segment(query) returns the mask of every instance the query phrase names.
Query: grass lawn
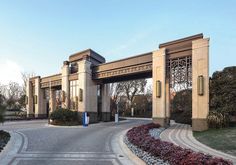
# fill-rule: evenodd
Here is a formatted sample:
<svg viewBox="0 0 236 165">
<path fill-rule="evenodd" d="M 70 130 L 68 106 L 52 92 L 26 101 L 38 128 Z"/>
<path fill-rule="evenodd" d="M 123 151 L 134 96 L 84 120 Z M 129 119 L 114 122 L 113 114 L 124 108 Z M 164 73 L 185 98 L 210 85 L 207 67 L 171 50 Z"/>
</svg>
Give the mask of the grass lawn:
<svg viewBox="0 0 236 165">
<path fill-rule="evenodd" d="M 216 129 L 210 129 L 206 131 L 200 132 L 193 132 L 194 137 L 199 141 L 204 144 L 208 146 L 217 150 L 220 150 L 226 153 L 236 156 L 236 127 L 228 127 L 230 128 Z"/>
</svg>

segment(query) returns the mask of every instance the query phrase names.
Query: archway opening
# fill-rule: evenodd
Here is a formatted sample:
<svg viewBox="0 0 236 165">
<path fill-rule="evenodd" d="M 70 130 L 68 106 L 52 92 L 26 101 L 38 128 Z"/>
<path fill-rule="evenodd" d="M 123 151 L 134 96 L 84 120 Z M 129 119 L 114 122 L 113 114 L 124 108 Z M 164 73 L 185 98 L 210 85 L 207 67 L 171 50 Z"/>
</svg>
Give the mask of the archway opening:
<svg viewBox="0 0 236 165">
<path fill-rule="evenodd" d="M 169 84 L 169 89 L 170 109 L 170 119 L 175 120 L 175 122 L 187 124 L 192 124 L 192 58 L 191 56 L 187 56 L 185 57 L 170 59 L 168 59 L 167 64 L 167 76 Z"/>
<path fill-rule="evenodd" d="M 146 79 L 136 79 L 127 81 L 123 81 L 111 83 L 109 84 L 110 88 L 109 97 L 110 95 L 110 101 L 111 119 L 114 120 L 115 116 L 116 112 L 117 113 L 122 117 L 138 117 L 151 118 L 152 116 L 152 81 L 151 77 Z"/>
</svg>

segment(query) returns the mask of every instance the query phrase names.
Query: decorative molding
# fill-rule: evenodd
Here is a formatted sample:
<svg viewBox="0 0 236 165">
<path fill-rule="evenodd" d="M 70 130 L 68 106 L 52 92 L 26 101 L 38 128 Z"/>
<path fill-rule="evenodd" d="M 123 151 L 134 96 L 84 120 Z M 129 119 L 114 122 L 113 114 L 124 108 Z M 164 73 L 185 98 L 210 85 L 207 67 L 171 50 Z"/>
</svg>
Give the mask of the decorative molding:
<svg viewBox="0 0 236 165">
<path fill-rule="evenodd" d="M 55 81 L 51 81 L 51 87 L 60 86 L 61 86 L 62 83 L 61 80 L 57 80 Z M 50 86 L 50 82 L 43 82 L 45 83 L 41 83 L 41 88 L 49 88 Z"/>
<path fill-rule="evenodd" d="M 49 76 L 45 77 L 42 77 L 41 79 L 41 83 L 44 83 L 52 81 L 56 81 L 61 80 L 62 76 L 62 74 L 57 74 Z"/>
<path fill-rule="evenodd" d="M 110 78 L 108 77 L 120 76 L 130 74 L 137 73 L 141 72 L 152 71 L 152 63 L 144 63 L 146 64 L 141 64 L 133 66 L 126 67 L 112 70 L 99 72 L 94 72 L 93 74 L 93 78 L 95 79 Z"/>
<path fill-rule="evenodd" d="M 73 73 L 75 74 L 70 74 L 69 77 L 69 81 L 76 80 L 78 80 L 78 73 Z"/>
</svg>

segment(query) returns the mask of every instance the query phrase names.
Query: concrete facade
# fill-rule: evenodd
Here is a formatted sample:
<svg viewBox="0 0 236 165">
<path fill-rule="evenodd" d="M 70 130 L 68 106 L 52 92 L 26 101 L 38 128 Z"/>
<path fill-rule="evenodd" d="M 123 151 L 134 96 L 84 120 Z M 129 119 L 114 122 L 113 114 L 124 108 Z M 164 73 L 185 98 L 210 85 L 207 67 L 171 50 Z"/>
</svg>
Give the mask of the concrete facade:
<svg viewBox="0 0 236 165">
<path fill-rule="evenodd" d="M 47 77 L 42 78 L 38 77 L 31 78 L 27 84 L 27 95 L 28 97 L 27 112 L 28 117 L 33 116 L 38 117 L 45 116 L 48 108 L 52 111 L 59 107 L 71 109 L 77 111 L 79 115 L 86 111 L 90 114 L 90 122 L 96 122 L 99 120 L 106 121 L 110 121 L 110 108 L 109 83 L 131 80 L 141 78 L 152 78 L 153 86 L 152 105 L 153 103 L 153 121 L 160 124 L 165 127 L 169 125 L 170 111 L 170 92 L 169 71 L 167 63 L 169 59 L 176 59 L 186 57 L 190 57 L 192 61 L 192 119 L 193 131 L 200 131 L 205 130 L 208 128 L 206 119 L 209 111 L 209 39 L 204 39 L 202 34 L 196 35 L 158 45 L 159 50 L 108 63 L 105 63 L 105 59 L 97 53 L 90 49 L 71 55 L 68 61 L 65 61 L 61 69 L 61 73 Z M 199 94 L 198 87 L 198 76 L 203 76 L 203 94 Z M 98 110 L 98 89 L 101 88 L 101 111 Z M 58 97 L 58 91 L 61 91 L 61 97 Z M 34 95 L 38 102 L 33 102 Z M 48 97 L 45 96 L 48 89 L 49 91 Z M 49 106 L 47 107 L 47 101 Z"/>
<path fill-rule="evenodd" d="M 61 83 L 62 91 L 62 98 L 63 96 L 62 103 L 62 108 L 69 108 L 70 98 L 69 80 L 69 66 L 67 62 L 65 62 L 62 67 L 62 85 Z"/>
<path fill-rule="evenodd" d="M 31 81 L 27 81 L 26 91 L 27 99 L 26 110 L 27 108 L 27 116 L 28 118 L 33 117 L 34 117 L 34 113 L 33 108 L 34 104 L 33 106 L 34 102 L 33 104 L 33 89 Z"/>
<path fill-rule="evenodd" d="M 90 114 L 91 122 L 97 122 L 97 103 L 98 105 L 97 98 L 98 100 L 97 95 L 98 88 L 96 82 L 95 83 L 92 79 L 92 74 L 91 65 L 92 63 L 86 60 L 83 60 L 78 62 L 78 74 L 79 84 L 78 93 L 81 93 L 82 91 L 82 99 L 79 98 L 78 111 L 78 112 L 82 113 L 83 112 L 87 112 Z M 79 97 L 81 97 L 80 95 Z"/>
<path fill-rule="evenodd" d="M 35 95 L 37 99 L 36 103 L 34 104 L 35 108 L 35 116 L 36 118 L 40 118 L 45 117 L 46 113 L 46 104 L 44 94 L 44 90 L 40 88 L 40 77 L 37 77 L 35 80 Z"/>
<path fill-rule="evenodd" d="M 194 131 L 203 131 L 208 129 L 207 120 L 207 116 L 209 112 L 209 39 L 201 39 L 193 41 L 192 46 L 192 75 L 192 126 Z M 198 76 L 203 76 L 203 95 L 199 95 L 198 90 Z"/>
<path fill-rule="evenodd" d="M 109 89 L 110 91 L 109 87 L 110 88 L 109 84 L 104 84 L 101 89 L 102 89 L 101 93 L 102 99 L 102 121 L 110 121 L 110 100 Z"/>
<path fill-rule="evenodd" d="M 56 110 L 56 98 L 55 89 L 49 89 L 49 93 L 50 97 L 49 102 L 49 113 L 54 112 L 52 111 Z"/>
<path fill-rule="evenodd" d="M 153 121 L 156 123 L 158 123 L 163 126 L 167 126 L 168 122 L 167 123 L 166 104 L 166 52 L 165 48 L 161 48 L 160 50 L 156 51 L 153 52 L 153 73 L 152 77 L 153 83 L 153 96 L 152 94 L 153 99 L 152 104 L 153 104 L 152 109 L 153 107 Z M 160 81 L 160 84 L 161 86 L 159 90 L 160 90 L 160 96 L 158 96 L 157 91 L 157 81 Z"/>
</svg>

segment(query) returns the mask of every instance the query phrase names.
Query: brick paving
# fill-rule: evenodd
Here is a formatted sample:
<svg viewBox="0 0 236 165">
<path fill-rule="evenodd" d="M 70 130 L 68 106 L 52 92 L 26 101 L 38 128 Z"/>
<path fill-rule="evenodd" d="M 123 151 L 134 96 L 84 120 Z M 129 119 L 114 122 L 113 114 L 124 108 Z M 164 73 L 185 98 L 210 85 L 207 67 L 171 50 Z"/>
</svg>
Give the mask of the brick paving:
<svg viewBox="0 0 236 165">
<path fill-rule="evenodd" d="M 222 158 L 231 160 L 235 165 L 236 163 L 236 157 L 211 148 L 201 143 L 195 139 L 193 135 L 191 126 L 186 124 L 172 123 L 171 122 L 171 126 L 162 132 L 161 135 L 160 134 L 162 140 L 166 141 L 171 142 L 184 148 L 188 148 L 198 152 L 202 152 L 203 153 L 212 155 L 218 157 L 222 157 Z"/>
</svg>

